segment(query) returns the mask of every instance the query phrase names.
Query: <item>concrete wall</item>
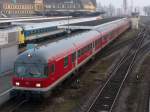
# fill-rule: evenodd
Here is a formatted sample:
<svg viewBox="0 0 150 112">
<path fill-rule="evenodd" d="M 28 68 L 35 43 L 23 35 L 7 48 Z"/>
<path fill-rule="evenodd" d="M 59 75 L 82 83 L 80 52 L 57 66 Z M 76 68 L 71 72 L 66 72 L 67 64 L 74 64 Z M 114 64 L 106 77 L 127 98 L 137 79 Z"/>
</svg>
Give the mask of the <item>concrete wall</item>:
<svg viewBox="0 0 150 112">
<path fill-rule="evenodd" d="M 17 57 L 18 53 L 18 33 L 16 29 L 4 29 L 0 30 L 0 76 L 3 75 L 8 72 L 12 71 L 14 64 L 15 61 Z"/>
<path fill-rule="evenodd" d="M 0 73 L 4 73 L 7 72 L 12 71 L 14 65 L 14 61 L 15 61 L 18 54 L 18 48 L 17 44 L 15 45 L 7 46 L 0 48 Z"/>
</svg>

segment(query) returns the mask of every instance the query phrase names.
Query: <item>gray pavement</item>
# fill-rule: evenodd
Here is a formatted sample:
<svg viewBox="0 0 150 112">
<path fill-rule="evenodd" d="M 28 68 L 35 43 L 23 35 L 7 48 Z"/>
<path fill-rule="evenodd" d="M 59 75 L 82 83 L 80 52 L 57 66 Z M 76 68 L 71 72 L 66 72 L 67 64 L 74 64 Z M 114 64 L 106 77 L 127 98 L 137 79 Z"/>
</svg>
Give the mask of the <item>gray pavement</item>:
<svg viewBox="0 0 150 112">
<path fill-rule="evenodd" d="M 0 77 L 0 105 L 9 100 L 10 99 L 10 95 L 9 94 L 12 89 L 12 87 L 11 80 L 13 76 L 12 72 L 11 74 L 8 74 Z"/>
<path fill-rule="evenodd" d="M 11 80 L 13 75 L 11 74 L 7 74 L 7 75 L 0 77 L 0 94 L 12 88 L 11 84 Z"/>
</svg>

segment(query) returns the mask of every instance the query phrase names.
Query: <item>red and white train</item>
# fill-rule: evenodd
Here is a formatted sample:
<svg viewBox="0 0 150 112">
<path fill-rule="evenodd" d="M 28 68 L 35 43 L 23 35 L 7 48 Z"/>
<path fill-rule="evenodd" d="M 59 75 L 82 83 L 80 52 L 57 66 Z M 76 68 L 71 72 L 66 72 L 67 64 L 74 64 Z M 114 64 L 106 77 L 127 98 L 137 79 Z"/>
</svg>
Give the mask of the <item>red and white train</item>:
<svg viewBox="0 0 150 112">
<path fill-rule="evenodd" d="M 75 71 L 89 60 L 97 53 L 122 33 L 126 31 L 130 26 L 130 20 L 126 18 L 122 18 L 124 19 L 121 19 L 104 24 L 90 31 L 82 33 L 72 37 L 57 41 L 58 42 L 51 43 L 45 46 L 39 47 L 40 48 L 31 49 L 19 55 L 15 63 L 14 69 L 15 73 L 15 75 L 12 80 L 14 90 L 28 91 L 39 92 L 46 92 L 52 89 L 65 79 L 72 73 Z"/>
</svg>

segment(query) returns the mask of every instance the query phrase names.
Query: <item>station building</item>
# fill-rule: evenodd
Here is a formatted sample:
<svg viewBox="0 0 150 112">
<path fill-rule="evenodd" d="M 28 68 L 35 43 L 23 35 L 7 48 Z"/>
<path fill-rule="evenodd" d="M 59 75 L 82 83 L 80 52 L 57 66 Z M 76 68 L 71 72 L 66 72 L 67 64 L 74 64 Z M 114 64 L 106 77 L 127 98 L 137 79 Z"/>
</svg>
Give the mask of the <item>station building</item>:
<svg viewBox="0 0 150 112">
<path fill-rule="evenodd" d="M 2 13 L 6 14 L 7 15 L 23 15 L 34 14 L 34 0 L 1 0 L 2 10 L 1 8 Z"/>
<path fill-rule="evenodd" d="M 92 12 L 96 11 L 96 0 L 1 0 L 0 3 L 1 9 L 0 9 L 2 14 L 3 13 L 7 15 L 15 15 L 24 16 L 36 14 L 36 12 L 53 11 L 88 11 Z"/>
<path fill-rule="evenodd" d="M 96 0 L 46 0 L 44 1 L 45 7 L 45 9 L 51 11 L 69 11 L 67 10 L 72 11 L 96 11 Z"/>
</svg>

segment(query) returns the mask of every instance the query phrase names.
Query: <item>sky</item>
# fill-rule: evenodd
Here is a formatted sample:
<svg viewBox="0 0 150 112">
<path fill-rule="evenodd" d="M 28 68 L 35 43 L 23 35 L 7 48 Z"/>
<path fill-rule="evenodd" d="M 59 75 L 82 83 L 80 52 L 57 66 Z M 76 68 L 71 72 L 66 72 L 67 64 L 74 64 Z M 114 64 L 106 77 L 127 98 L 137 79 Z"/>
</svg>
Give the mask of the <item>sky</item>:
<svg viewBox="0 0 150 112">
<path fill-rule="evenodd" d="M 128 5 L 131 6 L 132 1 L 133 1 L 133 6 L 136 7 L 141 7 L 145 6 L 150 5 L 150 0 L 130 0 L 126 0 L 128 1 Z M 110 3 L 114 5 L 114 6 L 120 8 L 118 7 L 122 7 L 123 1 L 124 0 L 97 0 L 98 4 L 99 2 L 103 5 L 107 5 L 110 4 Z"/>
</svg>

